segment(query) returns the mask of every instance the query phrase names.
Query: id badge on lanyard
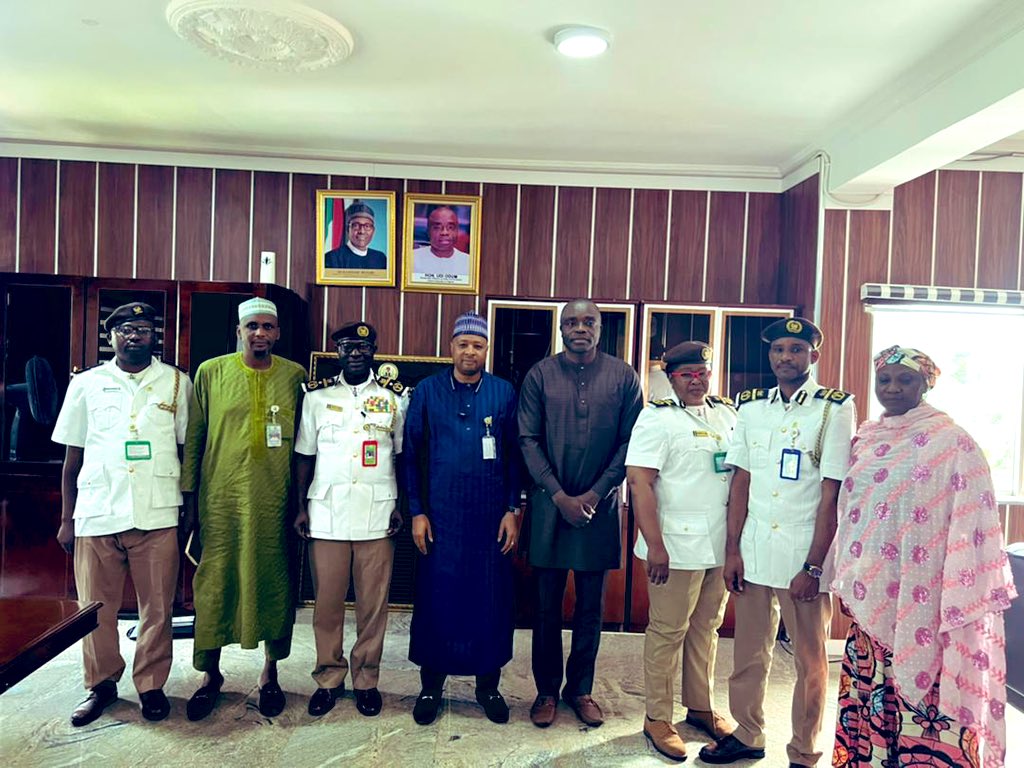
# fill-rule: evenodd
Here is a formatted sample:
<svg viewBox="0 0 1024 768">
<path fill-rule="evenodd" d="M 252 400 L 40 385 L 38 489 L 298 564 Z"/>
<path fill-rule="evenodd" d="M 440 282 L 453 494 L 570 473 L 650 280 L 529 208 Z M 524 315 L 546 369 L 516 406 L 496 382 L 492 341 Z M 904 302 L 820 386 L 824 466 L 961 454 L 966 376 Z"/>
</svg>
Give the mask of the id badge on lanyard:
<svg viewBox="0 0 1024 768">
<path fill-rule="evenodd" d="M 485 434 L 482 438 L 482 458 L 485 460 L 495 460 L 497 456 L 495 437 L 490 434 L 490 429 L 493 420 L 491 416 L 484 417 Z"/>
<path fill-rule="evenodd" d="M 277 423 L 276 416 L 280 409 L 276 404 L 270 407 L 270 422 L 266 424 L 266 444 L 268 448 L 278 448 L 282 446 L 283 442 L 283 436 L 281 424 Z"/>
<path fill-rule="evenodd" d="M 780 467 L 780 479 L 795 481 L 799 479 L 800 474 L 801 456 L 801 451 L 793 448 L 782 448 Z"/>
</svg>

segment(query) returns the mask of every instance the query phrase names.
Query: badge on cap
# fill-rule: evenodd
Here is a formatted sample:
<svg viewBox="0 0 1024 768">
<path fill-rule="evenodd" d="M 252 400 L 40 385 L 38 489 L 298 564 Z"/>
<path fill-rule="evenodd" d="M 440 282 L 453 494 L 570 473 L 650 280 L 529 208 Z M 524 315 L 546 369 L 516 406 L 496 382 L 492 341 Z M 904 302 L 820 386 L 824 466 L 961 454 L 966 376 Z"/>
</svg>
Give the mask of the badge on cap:
<svg viewBox="0 0 1024 768">
<path fill-rule="evenodd" d="M 712 351 L 710 347 L 705 346 L 701 349 L 700 354 L 701 358 L 706 361 L 710 360 L 712 357 Z"/>
<path fill-rule="evenodd" d="M 792 333 L 799 333 L 803 330 L 803 326 L 800 321 L 793 319 L 789 319 L 786 324 L 786 330 Z"/>
<path fill-rule="evenodd" d="M 137 316 L 143 314 L 144 311 L 142 307 L 138 305 L 134 305 L 132 309 L 133 314 Z"/>
<path fill-rule="evenodd" d="M 364 338 L 369 336 L 369 328 L 364 325 L 359 325 L 357 328 L 357 335 Z"/>
</svg>

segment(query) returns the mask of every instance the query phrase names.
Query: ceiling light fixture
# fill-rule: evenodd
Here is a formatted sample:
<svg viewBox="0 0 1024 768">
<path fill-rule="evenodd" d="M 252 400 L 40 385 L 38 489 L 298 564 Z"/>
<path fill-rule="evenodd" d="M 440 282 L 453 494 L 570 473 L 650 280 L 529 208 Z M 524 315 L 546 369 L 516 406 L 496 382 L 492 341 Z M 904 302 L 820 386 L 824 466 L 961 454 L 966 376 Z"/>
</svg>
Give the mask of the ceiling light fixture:
<svg viewBox="0 0 1024 768">
<path fill-rule="evenodd" d="M 604 30 L 592 27 L 582 26 L 571 26 L 559 29 L 555 33 L 553 43 L 560 54 L 572 58 L 588 58 L 600 55 L 606 51 L 610 44 L 610 34 Z"/>
</svg>

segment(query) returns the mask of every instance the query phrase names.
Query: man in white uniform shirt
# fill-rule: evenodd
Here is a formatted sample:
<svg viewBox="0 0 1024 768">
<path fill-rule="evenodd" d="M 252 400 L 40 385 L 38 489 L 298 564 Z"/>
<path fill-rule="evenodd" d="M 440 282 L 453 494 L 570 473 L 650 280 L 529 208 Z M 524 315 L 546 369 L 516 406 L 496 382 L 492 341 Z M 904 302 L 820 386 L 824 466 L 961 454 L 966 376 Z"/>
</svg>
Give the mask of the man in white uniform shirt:
<svg viewBox="0 0 1024 768">
<path fill-rule="evenodd" d="M 313 626 L 318 660 L 312 675 L 318 686 L 308 705 L 309 714 L 318 717 L 329 711 L 344 691 L 344 681 L 350 666 L 344 655 L 343 635 L 346 597 L 351 573 L 355 587 L 357 638 L 351 653 L 352 678 L 357 708 L 365 716 L 376 716 L 383 704 L 377 687 L 386 626 L 394 550 L 392 536 L 400 530 L 403 520 L 397 508 L 396 462 L 402 448 L 403 426 L 409 399 L 402 383 L 373 375 L 376 332 L 368 323 L 359 322 L 347 324 L 333 334 L 342 370 L 338 377 L 307 384 L 296 446 L 297 533 L 307 539 L 316 593 Z"/>
<path fill-rule="evenodd" d="M 700 341 L 687 341 L 670 349 L 663 358 L 672 393 L 668 398 L 653 400 L 640 414 L 632 432 L 625 461 L 632 502 L 640 532 L 634 554 L 645 563 L 650 604 L 644 651 L 646 718 L 643 731 L 660 753 L 674 760 L 686 760 L 686 747 L 673 724 L 674 692 L 682 658 L 682 702 L 687 708 L 686 721 L 717 739 L 727 736 L 733 726 L 712 710 L 714 672 L 717 646 L 717 630 L 724 616 L 726 593 L 722 573 L 725 551 L 727 501 L 731 471 L 724 465 L 737 415 L 729 399 L 708 395 L 713 349 Z"/>
<path fill-rule="evenodd" d="M 827 586 L 830 580 L 828 559 L 837 524 L 836 507 L 841 482 L 846 474 L 857 415 L 851 394 L 819 386 L 810 375 L 810 368 L 818 359 L 822 333 L 804 317 L 779 320 L 765 328 L 761 339 L 769 345 L 769 362 L 779 385 L 770 389 L 745 390 L 739 397 L 739 417 L 726 462 L 735 468 L 729 500 L 724 580 L 735 599 L 734 671 L 730 678 L 730 710 L 738 725 L 733 734 L 700 750 L 702 761 L 717 764 L 764 756 L 764 700 L 780 613 L 794 647 L 796 678 L 792 707 L 793 736 L 786 748 L 791 766 L 815 766 L 823 753 L 815 745 L 821 729 L 828 675 L 826 647 L 832 611 Z"/>
<path fill-rule="evenodd" d="M 117 614 L 122 602 L 125 576 L 130 573 L 138 596 L 139 628 L 132 679 L 139 694 L 142 715 L 148 720 L 161 720 L 169 714 L 170 705 L 162 690 L 169 674 L 172 658 L 172 607 L 179 568 L 178 524 L 181 501 L 179 446 L 184 442 L 192 385 L 187 375 L 153 357 L 156 311 L 148 304 L 136 302 L 116 308 L 103 323 L 115 353 L 114 359 L 73 376 L 51 439 L 67 446 L 62 475 L 62 520 L 56 539 L 73 556 L 78 599 L 102 602 L 97 628 L 83 639 L 85 686 L 91 693 L 72 713 L 72 726 L 83 726 L 95 720 L 117 697 L 117 684 L 126 666 L 118 645 Z"/>
</svg>

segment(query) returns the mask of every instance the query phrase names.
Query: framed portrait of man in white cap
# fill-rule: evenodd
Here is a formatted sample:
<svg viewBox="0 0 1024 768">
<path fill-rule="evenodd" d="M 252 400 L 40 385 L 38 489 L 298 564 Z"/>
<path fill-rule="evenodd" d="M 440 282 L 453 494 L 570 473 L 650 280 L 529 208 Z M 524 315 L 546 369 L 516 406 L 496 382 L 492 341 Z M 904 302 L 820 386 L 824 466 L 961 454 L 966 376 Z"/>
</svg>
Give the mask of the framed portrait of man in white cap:
<svg viewBox="0 0 1024 768">
<path fill-rule="evenodd" d="M 369 286 L 393 286 L 395 282 L 395 267 L 397 250 L 395 238 L 395 216 L 396 194 L 389 191 L 343 190 L 318 190 L 316 205 L 316 260 L 316 283 L 326 285 Z"/>
<path fill-rule="evenodd" d="M 404 199 L 403 270 L 402 290 L 474 294 L 478 292 L 481 230 L 481 196 L 407 194 Z"/>
</svg>

